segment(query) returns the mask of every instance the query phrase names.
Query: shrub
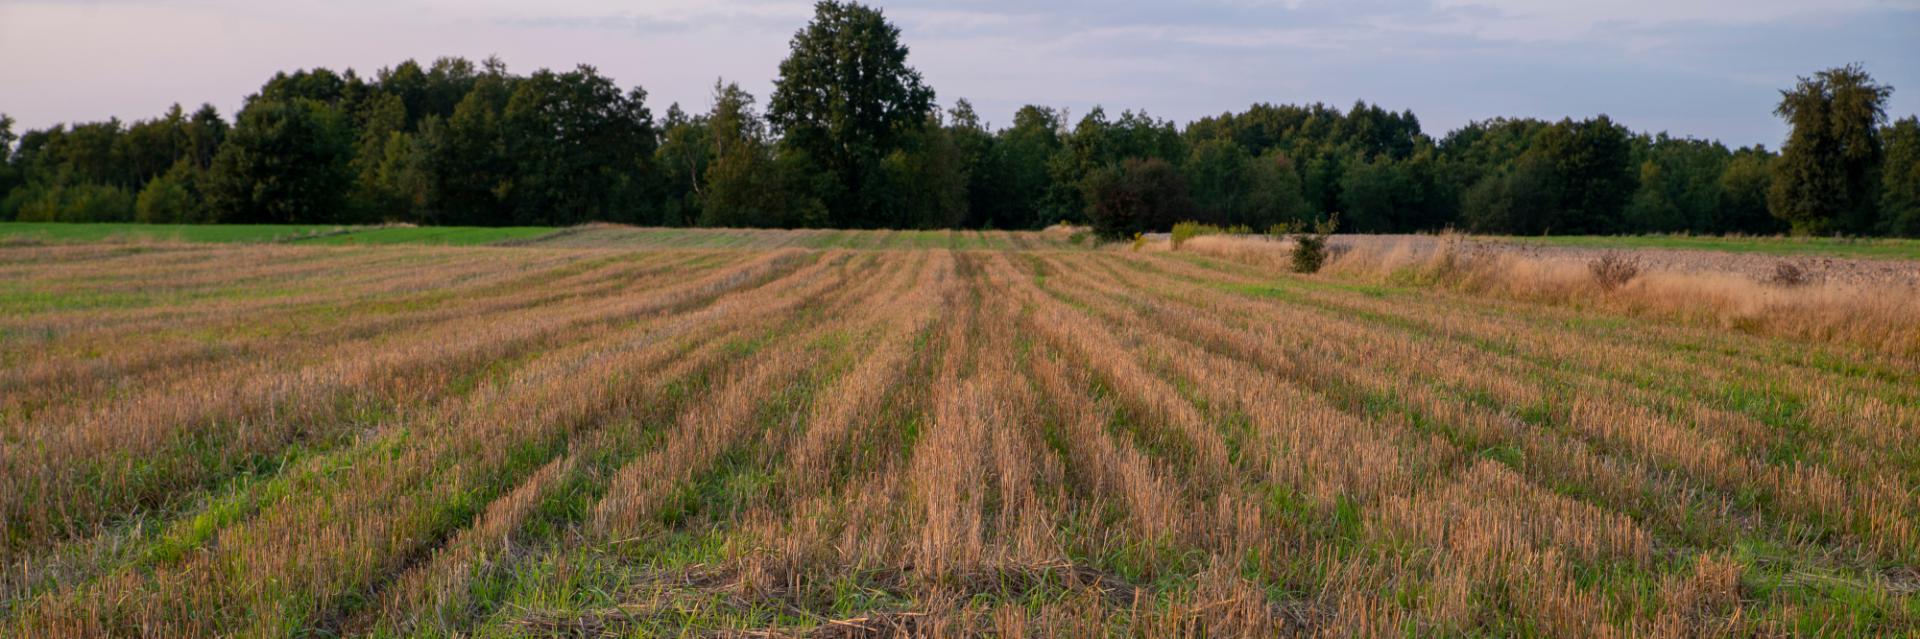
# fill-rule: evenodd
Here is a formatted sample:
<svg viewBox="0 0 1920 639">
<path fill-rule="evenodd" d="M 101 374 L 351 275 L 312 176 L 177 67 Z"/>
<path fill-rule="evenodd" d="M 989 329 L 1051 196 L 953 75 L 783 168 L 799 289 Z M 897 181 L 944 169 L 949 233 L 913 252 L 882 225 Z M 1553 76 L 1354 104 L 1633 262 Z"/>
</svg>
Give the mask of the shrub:
<svg viewBox="0 0 1920 639">
<path fill-rule="evenodd" d="M 1081 185 L 1087 204 L 1087 212 L 1095 233 L 1106 239 L 1121 240 L 1136 232 L 1147 232 L 1168 228 L 1173 222 L 1192 217 L 1194 208 L 1185 179 L 1175 167 L 1162 159 L 1133 159 L 1091 172 Z"/>
<path fill-rule="evenodd" d="M 1145 245 L 1147 240 L 1144 234 L 1136 232 L 1133 236 L 1131 242 L 1131 250 L 1138 251 L 1142 249 Z"/>
<path fill-rule="evenodd" d="M 1174 224 L 1171 231 L 1171 240 L 1172 246 L 1176 251 L 1186 240 L 1205 235 L 1234 234 L 1251 234 L 1252 229 L 1245 225 L 1236 225 L 1224 227 L 1192 221 L 1185 221 Z"/>
<path fill-rule="evenodd" d="M 1291 259 L 1293 271 L 1299 273 L 1313 273 L 1319 271 L 1328 259 L 1328 238 L 1337 228 L 1337 213 L 1323 220 L 1315 222 L 1310 229 L 1304 222 L 1292 222 L 1277 224 L 1270 228 L 1269 233 L 1278 238 L 1290 238 L 1294 244 Z"/>
<path fill-rule="evenodd" d="M 1171 247 L 1177 251 L 1186 240 L 1206 234 L 1208 226 L 1197 222 L 1189 221 L 1174 224 L 1171 230 Z"/>
<path fill-rule="evenodd" d="M 1813 274 L 1797 263 L 1789 262 L 1780 262 L 1775 265 L 1773 272 L 1763 279 L 1763 283 L 1784 288 L 1794 288 L 1804 286 L 1813 282 L 1814 278 Z"/>
<path fill-rule="evenodd" d="M 125 222 L 134 219 L 134 197 L 122 189 L 114 186 L 90 183 L 68 184 L 61 183 L 50 185 L 32 185 L 16 190 L 15 195 L 25 194 L 20 200 L 9 205 L 18 207 L 16 220 L 21 221 L 44 222 Z"/>
<path fill-rule="evenodd" d="M 153 178 L 138 194 L 135 201 L 135 217 L 137 221 L 148 223 L 180 223 L 194 221 L 196 204 L 193 194 L 187 185 L 170 173 Z"/>
<path fill-rule="evenodd" d="M 1608 253 L 1589 263 L 1589 270 L 1594 280 L 1603 291 L 1613 291 L 1637 278 L 1640 274 L 1642 269 L 1640 262 L 1636 259 L 1613 253 Z"/>
</svg>

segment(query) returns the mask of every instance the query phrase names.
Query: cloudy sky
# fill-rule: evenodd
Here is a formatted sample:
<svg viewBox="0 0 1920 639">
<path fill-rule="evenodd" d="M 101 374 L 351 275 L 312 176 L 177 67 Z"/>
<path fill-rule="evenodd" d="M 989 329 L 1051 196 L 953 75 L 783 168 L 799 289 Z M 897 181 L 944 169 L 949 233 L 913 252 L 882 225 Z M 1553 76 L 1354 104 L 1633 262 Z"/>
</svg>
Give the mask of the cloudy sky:
<svg viewBox="0 0 1920 639">
<path fill-rule="evenodd" d="M 1889 110 L 1897 116 L 1920 112 L 1920 0 L 1219 0 L 1185 3 L 1138 0 L 876 2 L 902 30 L 912 57 L 944 104 L 967 97 L 990 122 L 1003 125 L 1022 103 L 1067 107 L 1076 115 L 1095 105 L 1139 109 L 1181 122 L 1258 102 L 1351 104 L 1357 98 L 1415 112 L 1436 136 L 1471 120 L 1495 116 L 1582 117 L 1604 112 L 1638 129 L 1777 146 L 1786 130 L 1770 113 L 1780 88 L 1817 69 L 1856 61 L 1896 90 Z M 546 0 L 538 3 L 497 0 L 0 0 L 0 109 L 28 128 L 75 120 L 148 118 L 174 103 L 212 102 L 228 115 L 274 71 L 322 66 L 369 72 L 408 58 L 499 55 L 516 71 L 590 63 L 623 84 L 645 86 L 657 114 L 672 102 L 703 109 L 716 77 L 736 80 L 764 99 L 788 40 L 812 13 L 809 3 L 750 0 Z"/>
</svg>

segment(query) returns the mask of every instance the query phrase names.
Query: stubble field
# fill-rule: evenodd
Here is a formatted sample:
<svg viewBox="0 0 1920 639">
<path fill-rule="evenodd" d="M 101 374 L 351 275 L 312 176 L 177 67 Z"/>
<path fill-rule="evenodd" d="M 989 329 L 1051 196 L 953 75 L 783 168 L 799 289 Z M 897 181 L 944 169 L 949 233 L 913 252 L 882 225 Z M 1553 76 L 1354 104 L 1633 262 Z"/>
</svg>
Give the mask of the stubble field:
<svg viewBox="0 0 1920 639">
<path fill-rule="evenodd" d="M 0 246 L 0 635 L 30 636 L 1433 636 L 1904 636 L 1920 625 L 1920 366 L 1911 352 L 1791 330 L 1735 330 L 1693 317 L 1341 274 L 1301 275 L 1206 253 L 1100 247 L 1052 234 L 630 231 L 569 247 L 564 235 L 524 247 L 94 244 Z"/>
</svg>

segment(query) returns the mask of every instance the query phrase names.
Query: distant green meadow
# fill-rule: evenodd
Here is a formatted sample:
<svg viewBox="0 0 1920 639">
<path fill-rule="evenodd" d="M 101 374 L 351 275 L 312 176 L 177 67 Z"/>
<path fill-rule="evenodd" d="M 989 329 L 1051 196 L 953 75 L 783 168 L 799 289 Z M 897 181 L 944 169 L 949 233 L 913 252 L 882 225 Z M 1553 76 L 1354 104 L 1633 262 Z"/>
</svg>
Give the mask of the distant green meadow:
<svg viewBox="0 0 1920 639">
<path fill-rule="evenodd" d="M 480 245 L 535 238 L 559 231 L 555 227 L 405 227 L 317 225 L 183 225 L 120 223 L 48 223 L 0 222 L 0 242 L 25 242 L 72 243 L 95 242 L 285 243 L 340 245 L 375 244 Z"/>
</svg>

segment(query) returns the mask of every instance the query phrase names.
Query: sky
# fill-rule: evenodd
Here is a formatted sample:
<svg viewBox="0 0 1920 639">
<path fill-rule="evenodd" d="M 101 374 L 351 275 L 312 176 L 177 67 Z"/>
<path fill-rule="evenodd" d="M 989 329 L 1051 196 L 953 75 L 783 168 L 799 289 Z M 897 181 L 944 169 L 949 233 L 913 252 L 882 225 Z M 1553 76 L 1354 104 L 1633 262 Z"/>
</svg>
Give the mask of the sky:
<svg viewBox="0 0 1920 639">
<path fill-rule="evenodd" d="M 1920 0 L 1218 0 L 1182 3 L 1125 0 L 874 1 L 900 29 L 914 65 L 946 106 L 965 97 L 988 122 L 1004 126 L 1025 103 L 1066 108 L 1075 118 L 1097 104 L 1113 113 L 1132 108 L 1181 123 L 1259 103 L 1327 103 L 1343 108 L 1358 100 L 1415 113 L 1432 136 L 1489 117 L 1583 118 L 1605 113 L 1635 130 L 1779 147 L 1787 127 L 1771 114 L 1780 90 L 1819 69 L 1859 62 L 1880 82 L 1896 87 L 1888 111 L 1895 118 L 1920 112 Z M 516 72 L 590 64 L 625 86 L 642 85 L 657 116 L 676 101 L 689 110 L 705 110 L 716 78 L 738 81 L 764 103 L 790 38 L 812 15 L 810 3 L 749 0 L 328 0 L 0 0 L 0 111 L 16 118 L 15 132 L 62 122 L 151 118 L 173 104 L 211 103 L 229 116 L 276 71 L 318 67 L 372 72 L 410 58 L 499 56 Z"/>
</svg>

